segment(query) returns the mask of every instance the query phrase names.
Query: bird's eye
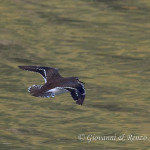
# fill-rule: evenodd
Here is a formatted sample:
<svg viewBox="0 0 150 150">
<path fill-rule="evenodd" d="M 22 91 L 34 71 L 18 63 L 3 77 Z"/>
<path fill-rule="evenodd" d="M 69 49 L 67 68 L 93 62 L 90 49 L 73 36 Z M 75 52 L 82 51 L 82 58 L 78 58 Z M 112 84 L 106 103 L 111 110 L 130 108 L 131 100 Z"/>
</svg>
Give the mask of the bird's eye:
<svg viewBox="0 0 150 150">
<path fill-rule="evenodd" d="M 80 79 L 76 78 L 77 81 L 80 81 L 78 80 Z"/>
</svg>

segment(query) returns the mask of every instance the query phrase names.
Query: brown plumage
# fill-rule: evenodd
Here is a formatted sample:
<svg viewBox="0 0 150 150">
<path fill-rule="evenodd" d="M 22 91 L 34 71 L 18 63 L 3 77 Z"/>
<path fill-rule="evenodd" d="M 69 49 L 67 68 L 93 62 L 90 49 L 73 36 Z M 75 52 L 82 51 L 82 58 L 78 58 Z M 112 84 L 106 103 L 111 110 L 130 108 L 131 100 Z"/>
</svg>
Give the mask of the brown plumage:
<svg viewBox="0 0 150 150">
<path fill-rule="evenodd" d="M 38 97 L 53 97 L 56 95 L 64 93 L 69 91 L 72 97 L 76 102 L 77 104 L 82 105 L 84 101 L 85 95 L 85 91 L 83 82 L 79 81 L 80 80 L 76 77 L 71 77 L 65 78 L 61 76 L 56 68 L 49 67 L 33 66 L 19 66 L 20 69 L 36 72 L 40 73 L 44 79 L 45 80 L 45 84 L 43 86 L 41 85 L 32 85 L 32 86 L 28 88 L 28 92 L 29 91 L 31 95 Z"/>
</svg>

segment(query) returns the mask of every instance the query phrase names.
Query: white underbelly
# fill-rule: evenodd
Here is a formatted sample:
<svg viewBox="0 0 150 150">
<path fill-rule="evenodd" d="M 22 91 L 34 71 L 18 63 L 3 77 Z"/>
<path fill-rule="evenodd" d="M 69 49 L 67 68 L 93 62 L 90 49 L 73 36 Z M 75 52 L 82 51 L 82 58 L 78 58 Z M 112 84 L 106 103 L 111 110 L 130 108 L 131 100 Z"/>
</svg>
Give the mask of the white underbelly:
<svg viewBox="0 0 150 150">
<path fill-rule="evenodd" d="M 50 90 L 47 91 L 50 92 L 55 93 L 55 95 L 62 94 L 67 92 L 69 91 L 65 89 L 60 87 L 55 87 L 57 88 L 54 88 Z"/>
</svg>

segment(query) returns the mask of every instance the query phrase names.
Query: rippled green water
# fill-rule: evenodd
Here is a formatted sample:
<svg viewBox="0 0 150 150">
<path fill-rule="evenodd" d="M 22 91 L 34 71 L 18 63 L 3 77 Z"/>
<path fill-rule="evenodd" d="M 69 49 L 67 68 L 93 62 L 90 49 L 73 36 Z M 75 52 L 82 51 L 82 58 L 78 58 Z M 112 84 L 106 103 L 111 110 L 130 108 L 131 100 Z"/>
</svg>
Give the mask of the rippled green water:
<svg viewBox="0 0 150 150">
<path fill-rule="evenodd" d="M 64 150 L 81 150 L 118 149 L 125 149 L 134 150 L 149 149 L 150 143 L 148 139 L 144 141 L 135 141 L 127 140 L 127 135 L 145 136 L 150 139 L 150 120 L 149 116 L 150 112 L 150 49 L 150 1 L 146 0 L 121 1 L 117 0 L 62 0 L 26 0 L 22 1 L 16 0 L 11 1 L 7 0 L 4 1 L 0 0 L 0 90 L 0 149 L 3 150 Z M 86 83 L 85 87 L 87 92 L 85 102 L 83 106 L 76 105 L 68 93 L 48 99 L 32 97 L 28 94 L 27 89 L 31 84 L 44 84 L 43 79 L 37 74 L 30 72 L 19 70 L 18 65 L 38 65 L 49 66 L 59 68 L 60 73 L 64 76 L 78 76 L 80 80 Z M 99 140 L 95 136 L 116 136 L 117 138 L 125 133 L 125 141 Z M 89 137 L 95 137 L 90 143 Z M 78 136 L 82 138 L 78 140 Z"/>
</svg>

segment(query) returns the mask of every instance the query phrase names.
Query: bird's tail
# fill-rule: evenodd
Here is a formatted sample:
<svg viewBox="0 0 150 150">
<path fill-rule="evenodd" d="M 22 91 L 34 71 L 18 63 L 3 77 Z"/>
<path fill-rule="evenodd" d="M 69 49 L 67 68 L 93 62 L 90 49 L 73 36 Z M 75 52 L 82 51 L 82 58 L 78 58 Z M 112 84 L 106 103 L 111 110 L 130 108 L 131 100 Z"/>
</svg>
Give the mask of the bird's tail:
<svg viewBox="0 0 150 150">
<path fill-rule="evenodd" d="M 42 86 L 40 85 L 33 85 L 29 87 L 28 90 L 29 93 L 34 96 L 38 96 L 39 90 L 40 90 Z"/>
</svg>

